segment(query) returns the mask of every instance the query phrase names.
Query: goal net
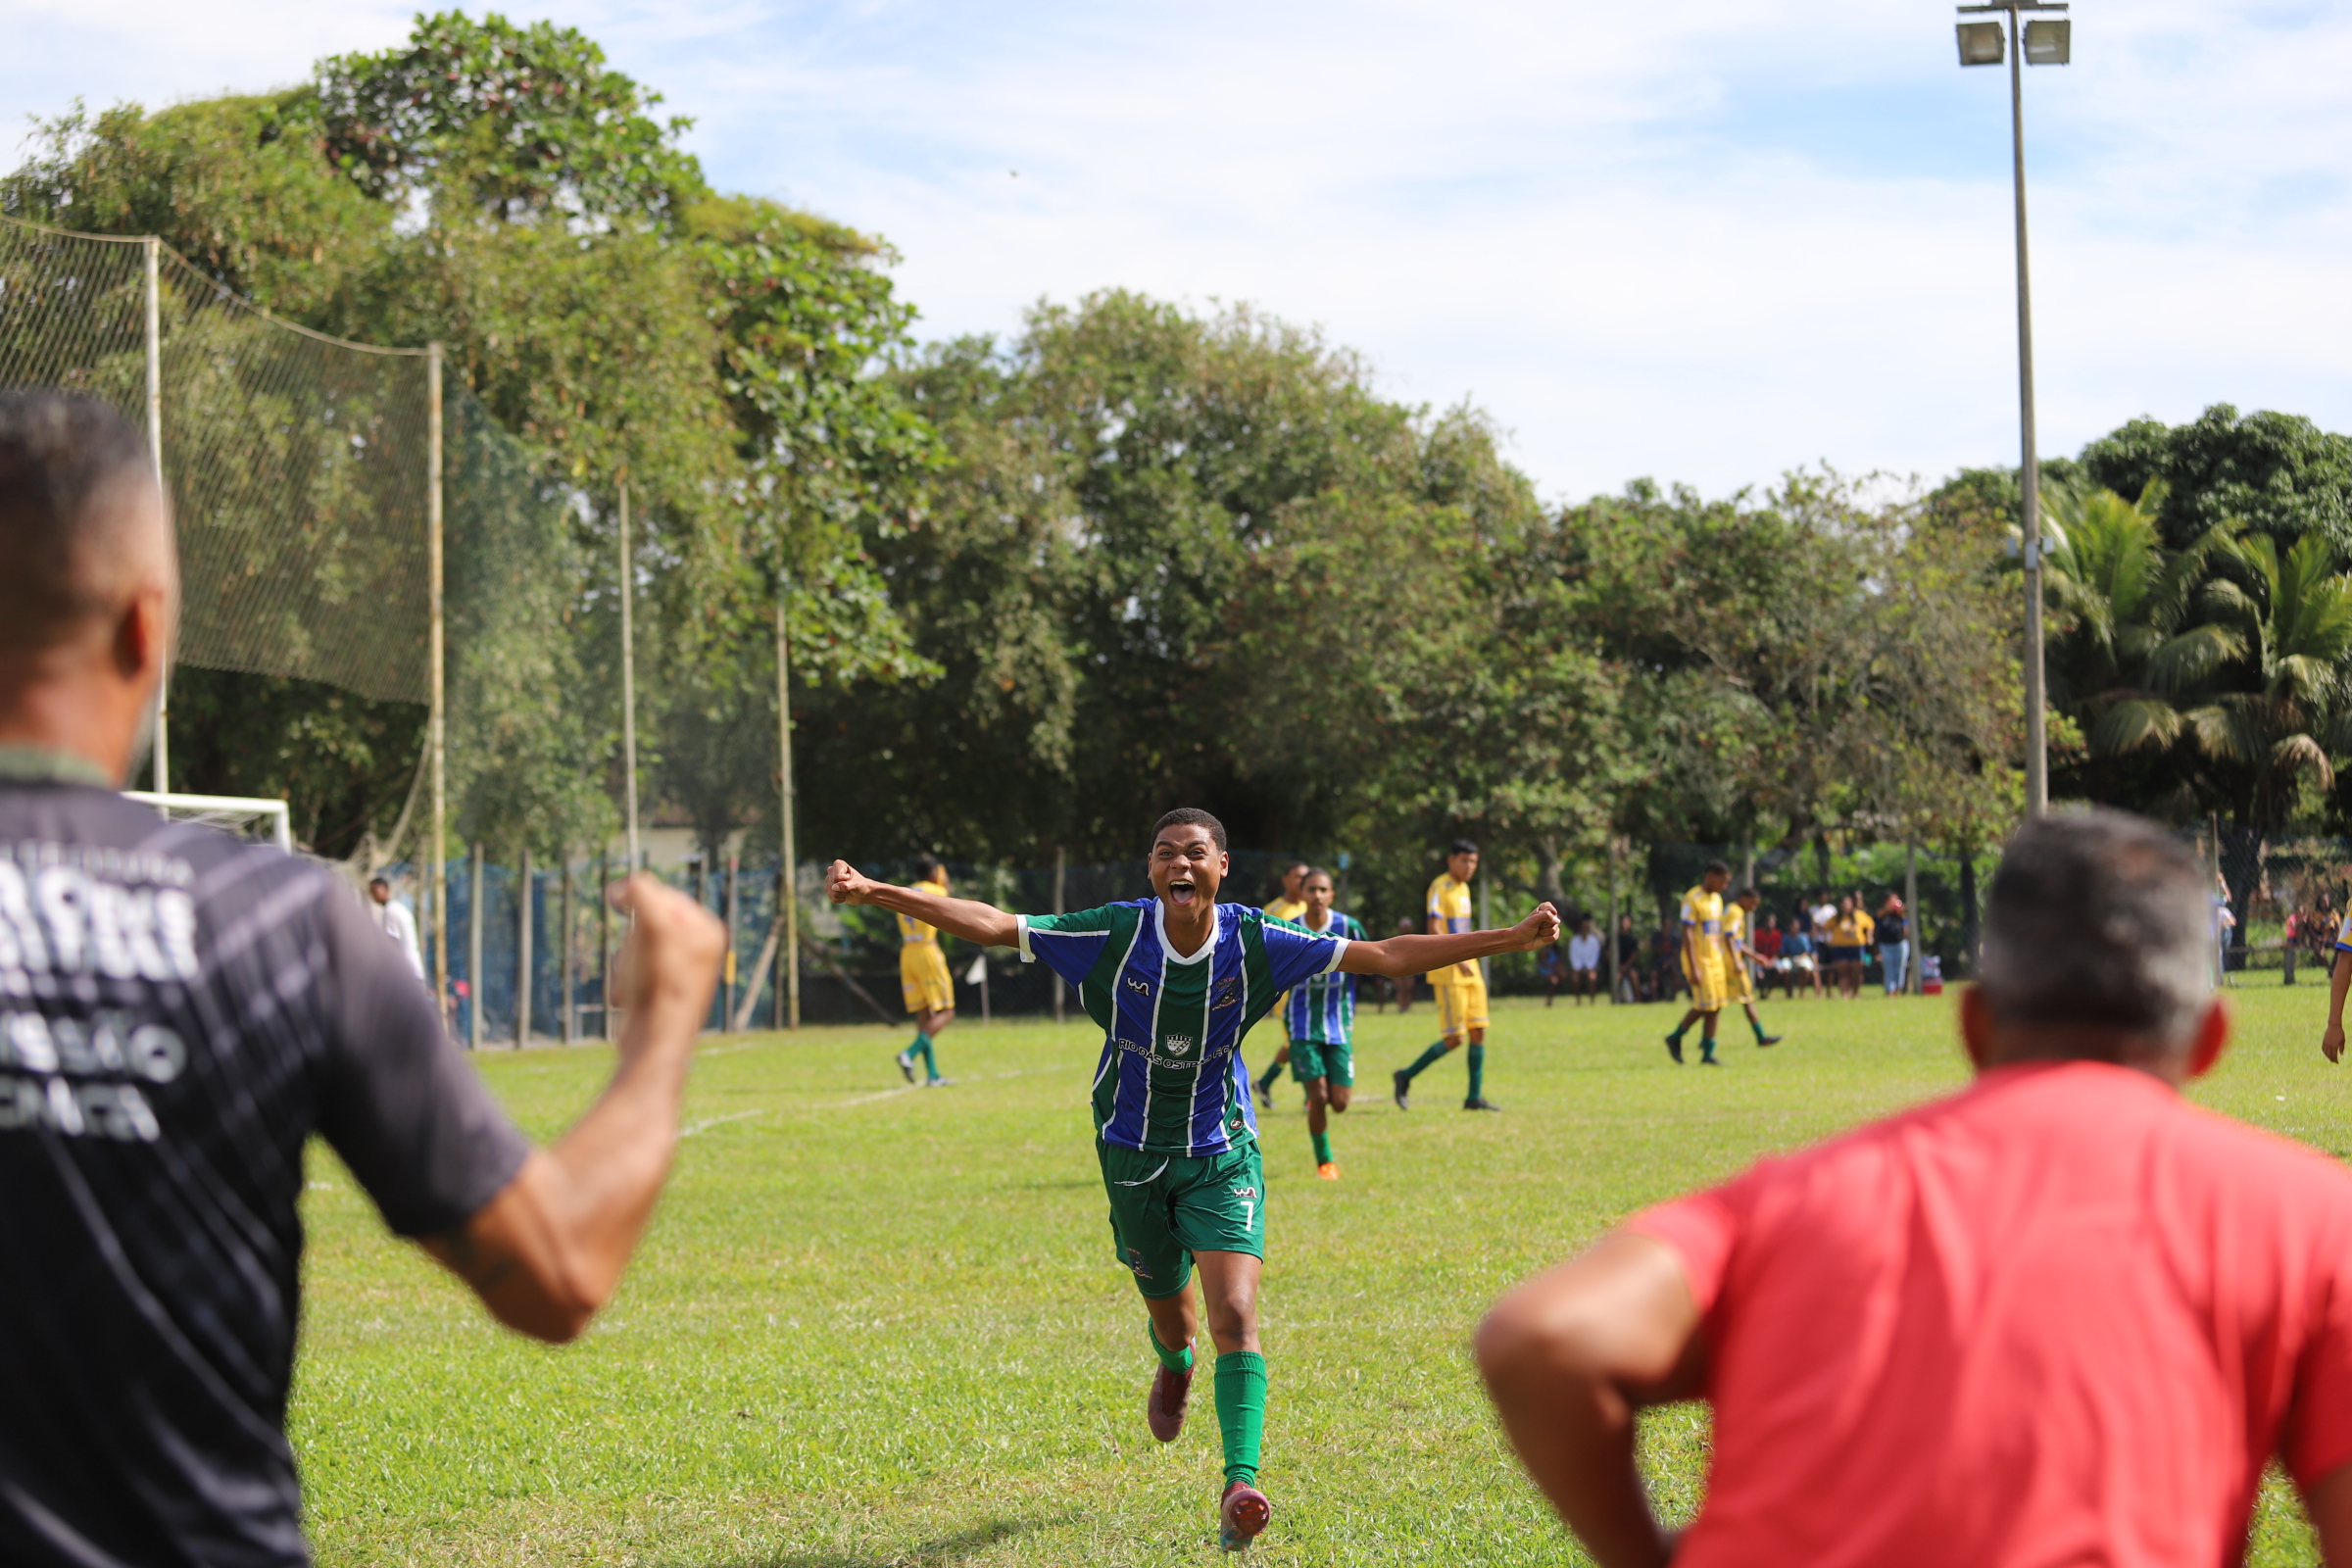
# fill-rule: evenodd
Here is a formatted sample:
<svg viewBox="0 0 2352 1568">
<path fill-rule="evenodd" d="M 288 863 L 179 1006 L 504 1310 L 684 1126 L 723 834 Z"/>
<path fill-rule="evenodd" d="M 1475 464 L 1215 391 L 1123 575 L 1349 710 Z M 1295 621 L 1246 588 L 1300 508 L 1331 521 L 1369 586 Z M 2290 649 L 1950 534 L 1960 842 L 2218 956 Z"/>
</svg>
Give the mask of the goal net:
<svg viewBox="0 0 2352 1568">
<path fill-rule="evenodd" d="M 153 806 L 168 819 L 197 822 L 242 839 L 271 843 L 291 854 L 294 848 L 288 803 L 276 800 L 143 791 L 124 791 L 125 798 Z"/>
</svg>

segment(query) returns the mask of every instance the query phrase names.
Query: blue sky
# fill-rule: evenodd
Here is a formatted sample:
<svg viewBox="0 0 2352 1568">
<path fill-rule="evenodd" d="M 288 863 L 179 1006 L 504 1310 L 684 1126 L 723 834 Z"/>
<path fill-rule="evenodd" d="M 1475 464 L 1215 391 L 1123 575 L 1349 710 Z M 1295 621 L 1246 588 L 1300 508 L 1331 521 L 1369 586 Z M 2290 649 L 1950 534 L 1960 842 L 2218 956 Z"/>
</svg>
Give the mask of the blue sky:
<svg viewBox="0 0 2352 1568">
<path fill-rule="evenodd" d="M 579 25 L 697 124 L 690 141 L 718 184 L 790 200 L 890 238 L 925 335 L 1014 331 L 1029 304 L 1119 284 L 1196 304 L 1249 300 L 1362 354 L 1389 395 L 1436 406 L 1474 401 L 1508 432 L 1511 455 L 1552 498 L 1579 497 L 1647 475 L 1723 492 L 1811 462 L 1934 479 L 1964 464 L 2015 461 L 2016 426 L 2005 72 L 1957 68 L 1950 5 L 1826 0 L 1808 9 L 1675 0 L 1613 8 L 1377 0 L 1143 5 L 723 0 L 693 7 L 588 2 L 509 11 Z M 2182 421 L 2215 401 L 2289 410 L 2352 430 L 2351 7 L 2251 0 L 2087 0 L 2076 9 L 2075 65 L 2027 72 L 2042 449 L 2061 453 L 2137 414 Z M 396 42 L 409 12 L 366 0 L 336 8 L 1 0 L 0 119 L 60 112 L 72 99 L 164 101 L 297 80 L 317 54 Z"/>
</svg>

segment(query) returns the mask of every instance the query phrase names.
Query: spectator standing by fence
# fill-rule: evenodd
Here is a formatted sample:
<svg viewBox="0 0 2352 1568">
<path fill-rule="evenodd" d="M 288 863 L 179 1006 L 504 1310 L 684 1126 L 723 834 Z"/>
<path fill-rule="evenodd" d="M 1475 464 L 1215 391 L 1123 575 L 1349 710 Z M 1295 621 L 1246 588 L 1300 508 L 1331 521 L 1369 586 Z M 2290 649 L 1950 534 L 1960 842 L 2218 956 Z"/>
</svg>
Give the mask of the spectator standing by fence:
<svg viewBox="0 0 2352 1568">
<path fill-rule="evenodd" d="M 1889 893 L 1876 922 L 1876 936 L 1881 959 L 1883 988 L 1886 995 L 1894 996 L 1904 992 L 1910 950 L 1908 913 L 1899 895 Z"/>
<path fill-rule="evenodd" d="M 422 980 L 424 972 L 415 916 L 405 902 L 395 899 L 388 878 L 378 875 L 369 880 L 370 917 L 398 948 L 413 973 Z"/>
<path fill-rule="evenodd" d="M 1645 1000 L 1642 962 L 1642 945 L 1631 914 L 1622 914 L 1616 936 L 1619 973 L 1619 1002 L 1633 1004 Z"/>
<path fill-rule="evenodd" d="M 1567 945 L 1568 966 L 1573 996 L 1583 1004 L 1596 1001 L 1603 940 L 1592 919 L 1587 915 Z"/>
</svg>

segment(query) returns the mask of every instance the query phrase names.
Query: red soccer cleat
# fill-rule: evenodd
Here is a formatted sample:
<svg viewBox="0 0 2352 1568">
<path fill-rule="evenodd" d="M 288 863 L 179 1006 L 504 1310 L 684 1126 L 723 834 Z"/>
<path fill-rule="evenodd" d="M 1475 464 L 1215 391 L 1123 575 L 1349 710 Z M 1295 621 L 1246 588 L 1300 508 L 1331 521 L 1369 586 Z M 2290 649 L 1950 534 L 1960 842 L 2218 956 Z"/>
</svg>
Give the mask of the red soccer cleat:
<svg viewBox="0 0 2352 1568">
<path fill-rule="evenodd" d="M 1151 1386 L 1147 1403 L 1147 1422 L 1152 1437 L 1162 1443 L 1172 1442 L 1180 1435 L 1185 1421 L 1193 1373 L 1190 1369 L 1180 1372 L 1161 1366 L 1157 1370 Z"/>
<path fill-rule="evenodd" d="M 1331 1181 L 1341 1180 L 1342 1174 L 1341 1167 L 1335 1162 L 1326 1161 L 1318 1164 L 1316 1172 L 1318 1178 Z"/>
<path fill-rule="evenodd" d="M 1262 1493 L 1249 1484 L 1236 1481 L 1228 1485 L 1221 1501 L 1219 1544 L 1225 1551 L 1244 1550 L 1270 1524 L 1271 1504 Z"/>
</svg>

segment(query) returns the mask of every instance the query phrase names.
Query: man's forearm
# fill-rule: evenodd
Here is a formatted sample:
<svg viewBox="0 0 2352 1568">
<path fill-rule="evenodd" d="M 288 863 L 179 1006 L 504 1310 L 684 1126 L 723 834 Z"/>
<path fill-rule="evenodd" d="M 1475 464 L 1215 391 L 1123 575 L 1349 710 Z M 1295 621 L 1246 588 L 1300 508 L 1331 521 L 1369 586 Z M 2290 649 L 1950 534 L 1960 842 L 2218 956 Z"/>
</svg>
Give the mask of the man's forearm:
<svg viewBox="0 0 2352 1568">
<path fill-rule="evenodd" d="M 958 938 L 985 947 L 1015 947 L 1020 942 L 1017 918 L 983 902 L 943 897 L 894 885 L 875 884 L 865 888 L 858 902 L 911 916 Z"/>
<path fill-rule="evenodd" d="M 2341 1028 L 2348 991 L 2352 991 L 2352 953 L 2335 952 L 2330 973 L 2329 1027 Z"/>
</svg>

